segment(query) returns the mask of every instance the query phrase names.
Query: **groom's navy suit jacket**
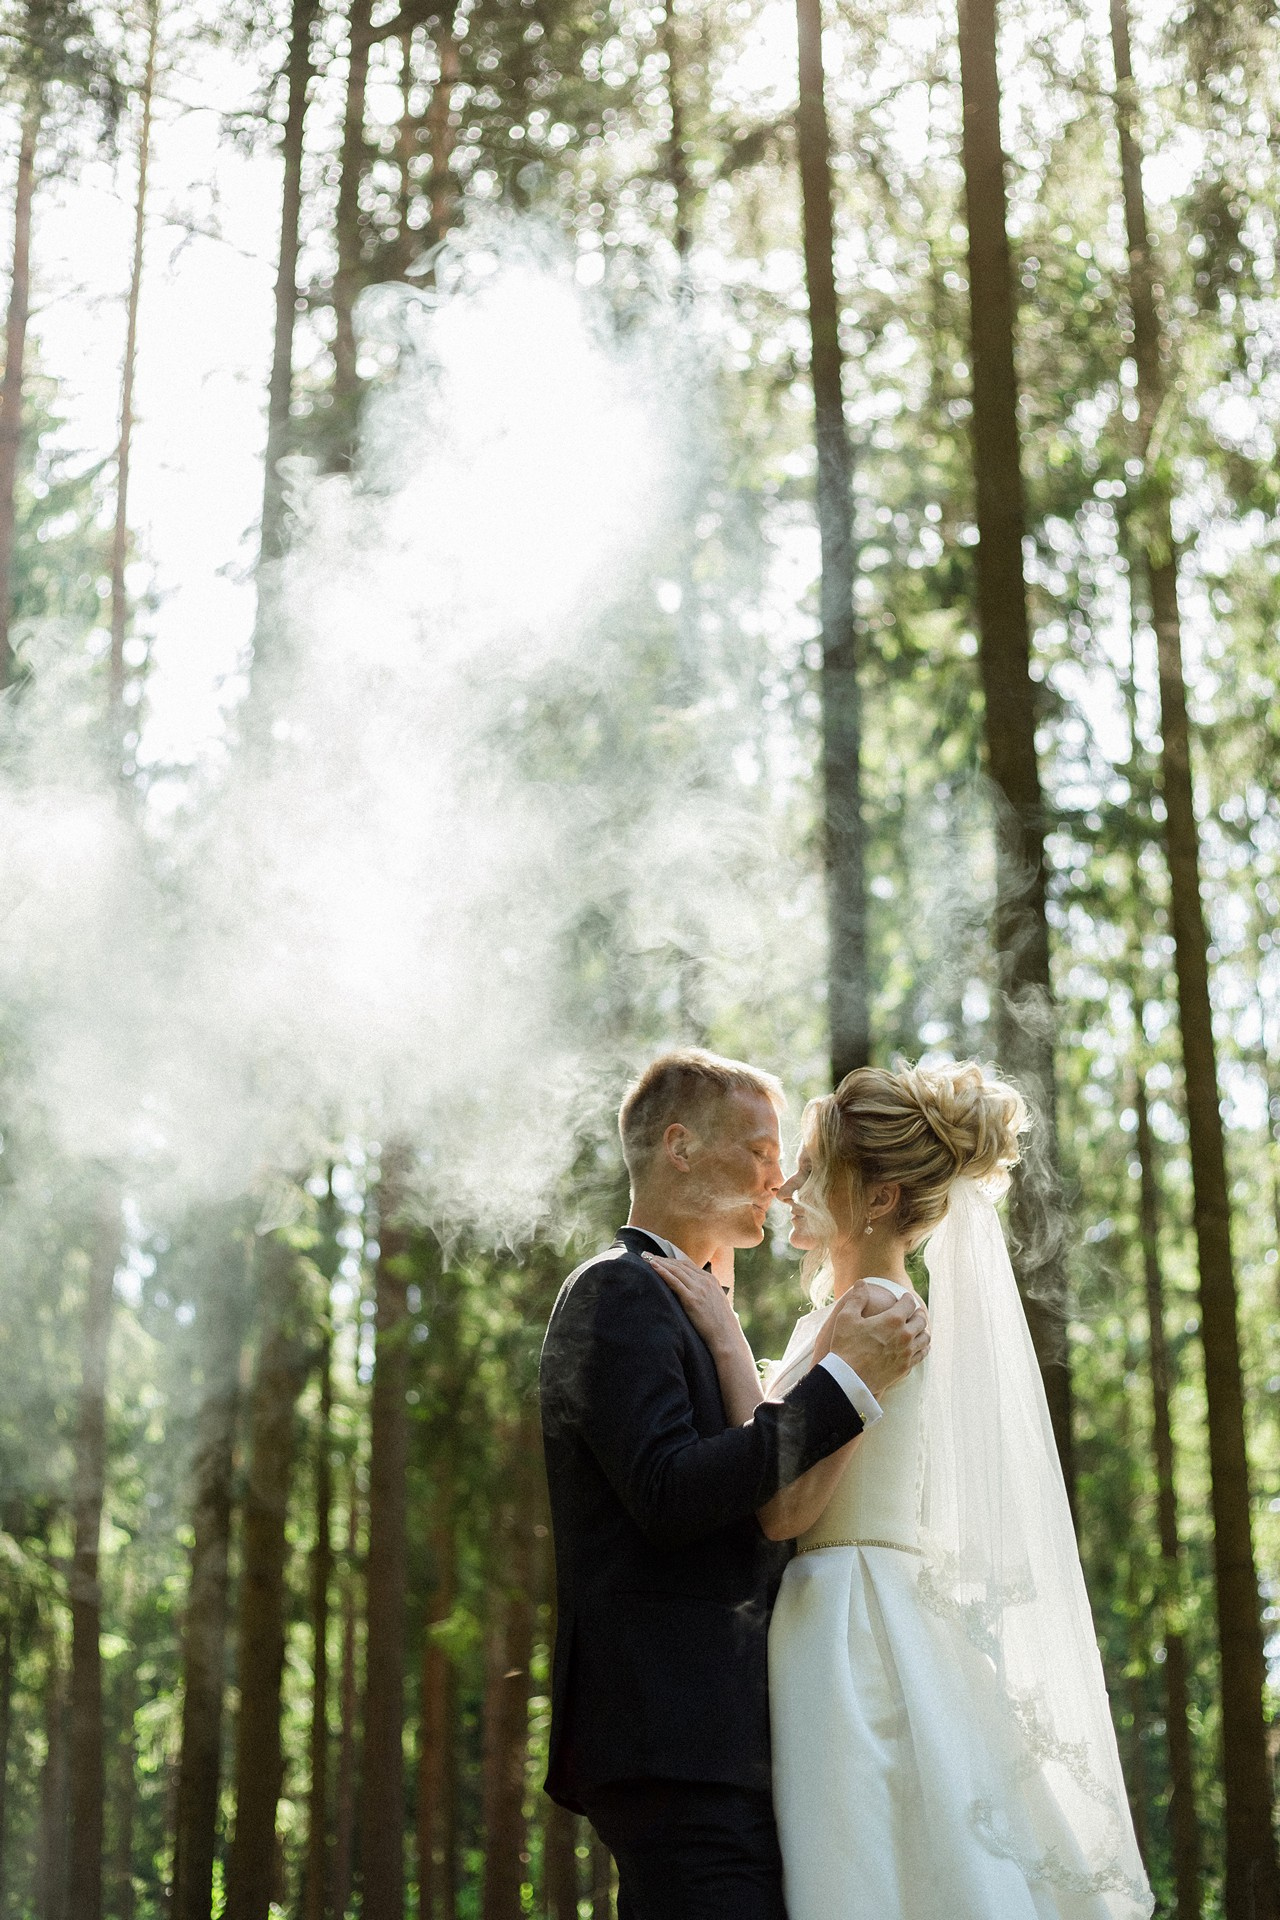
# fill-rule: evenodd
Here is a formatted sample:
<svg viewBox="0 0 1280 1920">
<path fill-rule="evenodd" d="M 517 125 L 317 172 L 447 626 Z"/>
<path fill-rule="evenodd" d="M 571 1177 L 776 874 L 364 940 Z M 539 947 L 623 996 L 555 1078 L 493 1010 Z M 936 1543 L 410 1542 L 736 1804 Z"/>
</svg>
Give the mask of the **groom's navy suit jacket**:
<svg viewBox="0 0 1280 1920">
<path fill-rule="evenodd" d="M 861 1431 L 861 1421 L 841 1388 L 824 1369 L 814 1369 L 780 1402 L 762 1404 L 750 1425 L 729 1428 L 712 1356 L 665 1283 L 640 1256 L 658 1244 L 639 1229 L 623 1228 L 613 1246 L 576 1270 L 562 1286 L 541 1352 L 540 1397 L 556 1556 L 558 1614 L 547 1791 L 562 1804 L 581 1811 L 595 1786 L 642 1779 L 680 1779 L 768 1790 L 770 1763 L 766 1654 L 769 1612 L 791 1548 L 766 1540 L 754 1513 L 772 1494 Z"/>
</svg>

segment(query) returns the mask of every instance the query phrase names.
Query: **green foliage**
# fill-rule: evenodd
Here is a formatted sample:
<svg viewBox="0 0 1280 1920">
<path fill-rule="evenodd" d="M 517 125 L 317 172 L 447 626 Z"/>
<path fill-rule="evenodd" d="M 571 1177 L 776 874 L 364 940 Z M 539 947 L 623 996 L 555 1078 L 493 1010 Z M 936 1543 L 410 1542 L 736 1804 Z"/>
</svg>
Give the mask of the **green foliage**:
<svg viewBox="0 0 1280 1920">
<path fill-rule="evenodd" d="M 108 561 L 108 538 L 103 524 L 105 496 L 102 462 L 90 462 L 65 445 L 65 429 L 52 383 L 37 371 L 28 373 L 24 385 L 24 439 L 18 484 L 13 618 L 20 633 L 51 621 L 79 639 L 91 633 L 101 619 Z"/>
</svg>

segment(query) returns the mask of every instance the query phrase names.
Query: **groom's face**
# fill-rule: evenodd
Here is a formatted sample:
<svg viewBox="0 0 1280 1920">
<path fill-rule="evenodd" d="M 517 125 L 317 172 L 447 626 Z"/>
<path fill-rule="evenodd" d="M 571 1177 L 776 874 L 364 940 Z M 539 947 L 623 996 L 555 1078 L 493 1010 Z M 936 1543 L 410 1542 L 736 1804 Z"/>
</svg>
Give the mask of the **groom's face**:
<svg viewBox="0 0 1280 1920">
<path fill-rule="evenodd" d="M 699 1130 L 696 1149 L 690 1154 L 689 1173 L 695 1187 L 697 1209 L 709 1225 L 715 1224 L 720 1245 L 742 1247 L 756 1245 L 763 1239 L 768 1212 L 783 1182 L 778 1114 L 767 1096 L 745 1090 L 731 1093 L 710 1112 Z"/>
</svg>

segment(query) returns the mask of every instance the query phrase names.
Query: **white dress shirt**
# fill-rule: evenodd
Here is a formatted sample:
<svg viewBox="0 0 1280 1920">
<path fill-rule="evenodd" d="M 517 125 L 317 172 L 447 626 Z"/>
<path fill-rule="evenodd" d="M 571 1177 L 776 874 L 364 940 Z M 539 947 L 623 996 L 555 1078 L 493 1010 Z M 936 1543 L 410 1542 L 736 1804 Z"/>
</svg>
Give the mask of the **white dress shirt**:
<svg viewBox="0 0 1280 1920">
<path fill-rule="evenodd" d="M 834 1353 L 828 1353 L 817 1364 L 827 1371 L 840 1387 L 862 1420 L 864 1428 L 870 1427 L 882 1417 L 883 1409 L 857 1372 L 841 1357 Z M 668 1257 L 690 1259 L 679 1247 L 648 1229 L 640 1228 Z"/>
</svg>

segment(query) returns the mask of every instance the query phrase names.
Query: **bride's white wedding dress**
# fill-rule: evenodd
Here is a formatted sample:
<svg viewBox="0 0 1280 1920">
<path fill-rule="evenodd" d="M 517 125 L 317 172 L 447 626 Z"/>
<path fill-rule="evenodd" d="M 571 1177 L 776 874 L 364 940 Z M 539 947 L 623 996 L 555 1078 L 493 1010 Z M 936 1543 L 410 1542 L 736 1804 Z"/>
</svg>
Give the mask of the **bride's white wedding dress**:
<svg viewBox="0 0 1280 1920">
<path fill-rule="evenodd" d="M 830 1502 L 786 1570 L 772 1621 L 769 1656 L 775 1800 L 790 1920 L 1139 1920 L 1152 1906 L 1133 1835 L 1064 1494 L 1050 1451 L 1048 1422 L 1010 1270 L 992 1283 L 982 1271 L 1005 1245 L 989 1198 L 961 1194 L 942 1282 L 931 1258 L 931 1358 L 883 1398 L 884 1416 L 863 1435 Z M 804 1316 L 766 1386 L 784 1392 L 809 1365 L 823 1312 Z M 1011 1357 L 1007 1346 L 1018 1328 L 1027 1346 Z M 974 1270 L 955 1284 L 956 1257 Z"/>
</svg>

